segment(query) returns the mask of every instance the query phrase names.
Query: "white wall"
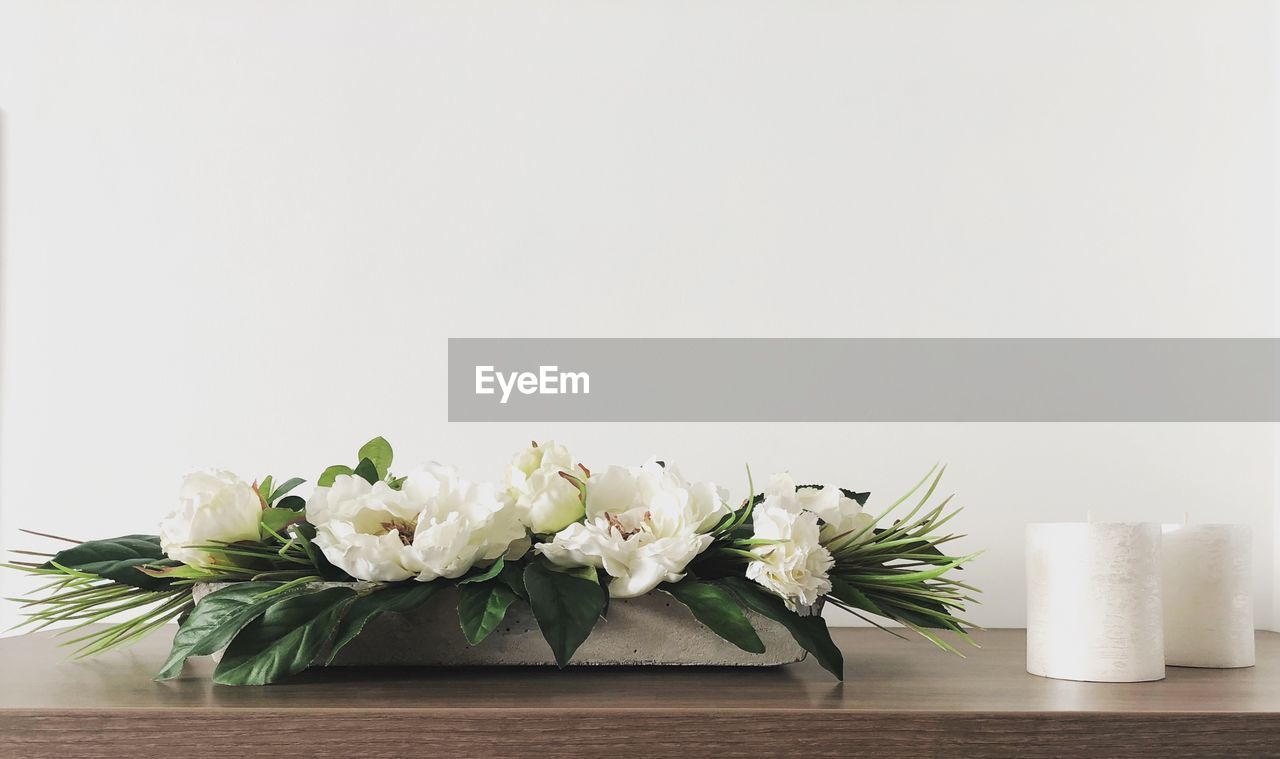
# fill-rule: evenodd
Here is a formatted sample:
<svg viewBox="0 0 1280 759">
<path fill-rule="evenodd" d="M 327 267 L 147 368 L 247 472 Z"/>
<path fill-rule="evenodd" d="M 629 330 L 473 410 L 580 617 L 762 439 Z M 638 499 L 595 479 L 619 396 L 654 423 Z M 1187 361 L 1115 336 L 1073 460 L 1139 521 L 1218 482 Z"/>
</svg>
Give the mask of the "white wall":
<svg viewBox="0 0 1280 759">
<path fill-rule="evenodd" d="M 1257 540 L 1259 622 L 1275 624 L 1276 432 L 1270 425 L 449 425 L 445 420 L 446 336 L 1275 336 L 1277 25 L 1272 2 L 726 2 L 371 3 L 321 2 L 0 2 L 0 108 L 4 113 L 4 226 L 0 398 L 0 540 L 5 548 L 29 545 L 19 526 L 90 537 L 150 530 L 188 466 L 312 475 L 374 434 L 386 434 L 406 457 L 451 459 L 477 476 L 496 475 L 511 451 L 532 437 L 566 440 L 589 462 L 632 461 L 656 452 L 743 491 L 741 463 L 896 494 L 936 460 L 949 460 L 970 548 L 988 548 L 971 577 L 988 592 L 974 619 L 992 627 L 1023 622 L 1022 524 L 1095 515 L 1157 520 L 1177 515 L 1253 524 Z M 0 574 L 0 595 L 13 595 L 18 582 Z"/>
</svg>

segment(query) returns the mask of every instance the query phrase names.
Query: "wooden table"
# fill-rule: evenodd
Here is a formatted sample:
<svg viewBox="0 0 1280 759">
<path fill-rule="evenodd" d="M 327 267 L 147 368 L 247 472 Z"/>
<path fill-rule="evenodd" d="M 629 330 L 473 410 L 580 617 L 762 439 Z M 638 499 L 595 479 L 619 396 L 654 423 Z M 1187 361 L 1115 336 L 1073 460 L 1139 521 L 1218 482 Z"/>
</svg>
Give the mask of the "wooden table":
<svg viewBox="0 0 1280 759">
<path fill-rule="evenodd" d="M 8 758 L 131 757 L 364 757 L 676 757 L 698 759 L 728 756 L 886 757 L 1129 757 L 1280 756 L 1280 633 L 1258 633 L 1258 666 L 1240 670 L 1169 669 L 1166 681 L 1140 684 L 1098 684 L 1048 680 L 1024 674 L 1024 631 L 998 630 L 979 634 L 983 648 L 963 660 L 940 653 L 922 641 L 904 642 L 876 630 L 850 629 L 834 633 L 847 658 L 847 681 L 840 685 L 810 661 L 775 669 L 656 668 L 548 669 L 524 668 L 316 670 L 276 687 L 228 687 L 211 685 L 207 659 L 190 664 L 183 678 L 159 685 L 150 679 L 167 651 L 168 635 L 156 635 L 129 651 L 82 662 L 68 661 L 49 633 L 0 640 L 0 756 Z"/>
</svg>

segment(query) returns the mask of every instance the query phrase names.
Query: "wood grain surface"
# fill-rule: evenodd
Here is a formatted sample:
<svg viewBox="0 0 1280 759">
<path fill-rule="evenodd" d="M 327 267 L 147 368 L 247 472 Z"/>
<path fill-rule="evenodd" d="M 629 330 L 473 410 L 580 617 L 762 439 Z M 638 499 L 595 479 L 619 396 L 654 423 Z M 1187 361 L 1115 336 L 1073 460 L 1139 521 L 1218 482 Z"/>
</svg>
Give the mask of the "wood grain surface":
<svg viewBox="0 0 1280 759">
<path fill-rule="evenodd" d="M 846 682 L 837 683 L 811 661 L 772 669 L 686 668 L 573 668 L 353 669 L 313 670 L 281 685 L 237 688 L 212 685 L 209 660 L 191 662 L 182 678 L 164 684 L 150 681 L 167 651 L 168 635 L 157 635 L 129 651 L 82 662 L 69 661 L 50 633 L 0 639 L 0 757 L 285 757 L 603 757 L 800 756 L 823 757 L 1280 757 L 1280 633 L 1258 633 L 1258 666 L 1235 670 L 1169 669 L 1166 681 L 1137 684 L 1099 684 L 1049 680 L 1025 674 L 1025 633 L 1017 629 L 979 633 L 981 647 L 964 660 L 944 655 L 921 641 L 905 642 L 874 630 L 846 629 L 833 632 L 846 655 Z"/>
</svg>

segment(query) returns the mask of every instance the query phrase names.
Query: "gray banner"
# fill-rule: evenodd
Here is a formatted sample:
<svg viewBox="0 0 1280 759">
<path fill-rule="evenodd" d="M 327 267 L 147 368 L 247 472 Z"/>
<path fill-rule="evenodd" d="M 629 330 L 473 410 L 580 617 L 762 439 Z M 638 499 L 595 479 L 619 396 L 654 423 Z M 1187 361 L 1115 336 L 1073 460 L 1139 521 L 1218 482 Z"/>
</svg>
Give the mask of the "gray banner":
<svg viewBox="0 0 1280 759">
<path fill-rule="evenodd" d="M 982 422 L 988 421 L 1257 422 L 1280 421 L 1280 339 L 865 339 L 453 338 L 449 339 L 449 421 L 654 421 L 658 422 L 805 421 L 840 422 L 911 421 Z"/>
</svg>

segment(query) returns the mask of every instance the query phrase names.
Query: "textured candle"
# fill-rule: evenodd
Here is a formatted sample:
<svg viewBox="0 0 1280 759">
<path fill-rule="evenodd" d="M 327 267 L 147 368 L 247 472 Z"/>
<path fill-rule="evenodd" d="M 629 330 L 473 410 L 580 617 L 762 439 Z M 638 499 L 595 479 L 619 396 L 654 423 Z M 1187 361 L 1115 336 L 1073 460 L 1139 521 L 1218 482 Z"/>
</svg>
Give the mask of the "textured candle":
<svg viewBox="0 0 1280 759">
<path fill-rule="evenodd" d="M 1107 682 L 1128 682 L 1158 680 L 1164 677 L 1163 623 L 1161 597 L 1161 527 L 1153 523 L 1089 523 L 1030 524 L 1027 529 L 1027 671 L 1036 675 L 1061 679 Z"/>
<path fill-rule="evenodd" d="M 1251 560 L 1251 531 L 1246 525 L 1214 524 L 1169 524 L 1163 526 L 1162 550 L 1165 652 L 1167 665 L 1222 668 L 1251 666 L 1255 664 Z"/>
</svg>

